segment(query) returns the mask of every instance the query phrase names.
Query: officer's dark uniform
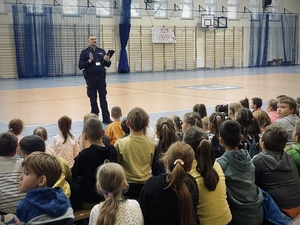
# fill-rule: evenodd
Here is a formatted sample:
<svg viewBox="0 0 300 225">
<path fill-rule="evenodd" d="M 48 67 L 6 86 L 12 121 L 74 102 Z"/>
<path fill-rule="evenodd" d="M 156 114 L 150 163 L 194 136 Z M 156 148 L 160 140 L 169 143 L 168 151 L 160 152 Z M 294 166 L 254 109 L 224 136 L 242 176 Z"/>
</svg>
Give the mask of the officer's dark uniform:
<svg viewBox="0 0 300 225">
<path fill-rule="evenodd" d="M 86 81 L 87 87 L 87 94 L 90 99 L 91 112 L 97 115 L 99 114 L 99 110 L 97 102 L 97 92 L 98 90 L 100 101 L 100 105 L 102 113 L 103 123 L 110 123 L 110 115 L 106 98 L 107 91 L 106 88 L 106 71 L 105 67 L 110 67 L 111 63 L 110 61 L 108 62 L 103 59 L 104 55 L 106 54 L 105 50 L 97 47 L 94 51 L 90 46 L 81 52 L 78 66 L 80 70 L 84 69 L 84 73 Z M 88 61 L 90 57 L 91 51 L 93 55 L 93 60 L 90 64 Z"/>
</svg>

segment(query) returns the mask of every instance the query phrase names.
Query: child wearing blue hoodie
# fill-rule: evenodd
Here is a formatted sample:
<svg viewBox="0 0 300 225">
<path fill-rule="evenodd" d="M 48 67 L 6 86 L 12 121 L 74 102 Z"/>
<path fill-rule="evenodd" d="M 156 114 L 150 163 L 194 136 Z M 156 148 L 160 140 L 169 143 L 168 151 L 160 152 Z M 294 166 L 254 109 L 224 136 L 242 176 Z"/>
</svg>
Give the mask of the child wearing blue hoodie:
<svg viewBox="0 0 300 225">
<path fill-rule="evenodd" d="M 62 169 L 59 162 L 56 157 L 42 152 L 32 152 L 22 163 L 22 173 L 19 179 L 19 189 L 21 193 L 27 193 L 26 197 L 18 202 L 16 214 L 22 224 L 28 225 L 33 224 L 37 225 L 41 224 L 54 225 L 72 225 L 74 224 L 73 220 L 74 216 L 69 200 L 64 193 L 61 188 L 52 188 L 52 187 L 60 177 L 62 172 Z"/>
<path fill-rule="evenodd" d="M 222 122 L 219 128 L 219 141 L 221 146 L 225 147 L 225 153 L 220 157 L 215 160 L 220 164 L 225 176 L 227 199 L 231 211 L 232 217 L 231 225 L 258 225 L 262 224 L 264 216 L 263 207 L 263 196 L 261 190 L 255 185 L 255 168 L 251 161 L 251 157 L 246 149 L 238 149 L 239 144 L 243 138 L 241 134 L 241 125 L 237 121 L 229 120 Z"/>
</svg>

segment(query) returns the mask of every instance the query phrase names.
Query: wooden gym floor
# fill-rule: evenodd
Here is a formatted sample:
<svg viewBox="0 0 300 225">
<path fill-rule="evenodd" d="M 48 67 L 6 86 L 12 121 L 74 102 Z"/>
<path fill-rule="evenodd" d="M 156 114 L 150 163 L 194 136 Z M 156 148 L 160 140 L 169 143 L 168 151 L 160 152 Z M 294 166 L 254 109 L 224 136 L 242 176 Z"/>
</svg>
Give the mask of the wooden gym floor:
<svg viewBox="0 0 300 225">
<path fill-rule="evenodd" d="M 206 105 L 209 115 L 217 104 L 225 104 L 241 100 L 246 96 L 250 99 L 254 97 L 259 97 L 263 99 L 265 108 L 266 101 L 281 94 L 285 94 L 295 98 L 300 96 L 299 89 L 300 81 L 298 77 L 300 73 L 300 66 L 288 66 L 282 67 L 245 68 L 187 71 L 121 74 L 107 74 L 107 84 L 109 109 L 117 105 L 121 107 L 124 117 L 135 106 L 143 107 L 150 116 L 151 127 L 155 128 L 155 123 L 159 117 L 175 114 L 181 117 L 187 112 L 191 111 L 195 104 L 202 103 Z M 0 80 L 0 132 L 7 132 L 7 123 L 13 118 L 21 118 L 25 124 L 23 135 L 32 134 L 32 130 L 38 126 L 44 126 L 48 131 L 50 143 L 53 136 L 58 133 L 57 121 L 63 114 L 71 117 L 73 121 L 72 132 L 77 136 L 81 133 L 83 116 L 90 111 L 89 100 L 86 94 L 85 82 L 82 76 L 68 76 L 64 77 L 29 79 L 10 79 Z"/>
</svg>

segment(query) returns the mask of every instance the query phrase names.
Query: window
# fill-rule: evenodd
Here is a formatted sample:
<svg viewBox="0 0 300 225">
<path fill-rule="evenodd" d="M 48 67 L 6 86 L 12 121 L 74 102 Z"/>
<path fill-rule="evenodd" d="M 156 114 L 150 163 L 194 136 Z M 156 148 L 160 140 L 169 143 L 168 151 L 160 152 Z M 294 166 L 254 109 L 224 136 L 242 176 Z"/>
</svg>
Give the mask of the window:
<svg viewBox="0 0 300 225">
<path fill-rule="evenodd" d="M 216 0 L 205 0 L 205 6 L 206 14 L 211 15 L 213 15 L 215 13 L 216 9 Z"/>
<path fill-rule="evenodd" d="M 131 16 L 134 17 L 140 17 L 141 11 L 141 0 L 132 0 L 131 5 Z"/>
<path fill-rule="evenodd" d="M 227 9 L 228 10 L 227 15 L 228 19 L 238 19 L 238 15 L 239 7 L 238 0 L 228 0 L 228 4 Z"/>
<path fill-rule="evenodd" d="M 193 18 L 193 0 L 181 0 L 180 8 L 182 9 L 181 18 Z"/>
<path fill-rule="evenodd" d="M 96 0 L 96 15 L 99 16 L 105 16 L 107 17 L 112 15 L 112 10 L 111 1 L 109 0 Z"/>
<path fill-rule="evenodd" d="M 0 0 L 0 13 L 6 13 L 6 4 L 5 0 Z"/>
<path fill-rule="evenodd" d="M 43 13 L 42 2 L 42 0 L 27 0 L 27 11 L 28 13 L 41 14 Z"/>
<path fill-rule="evenodd" d="M 78 0 L 63 0 L 63 14 L 74 15 L 78 15 Z"/>
<path fill-rule="evenodd" d="M 166 18 L 168 17 L 167 10 L 166 11 L 167 7 L 167 0 L 159 0 L 154 3 L 154 16 L 157 18 Z"/>
<path fill-rule="evenodd" d="M 281 13 L 283 10 L 282 4 L 282 0 L 273 0 L 271 5 L 272 6 L 266 9 L 269 11 L 270 15 L 270 19 L 273 20 L 278 20 L 282 19 L 279 17 L 281 17 Z"/>
<path fill-rule="evenodd" d="M 257 19 L 258 15 L 257 17 L 258 13 L 262 10 L 260 10 L 262 6 L 261 1 L 262 0 L 250 0 L 249 5 L 249 10 L 253 13 L 251 14 L 250 14 L 249 18 L 252 19 Z"/>
</svg>

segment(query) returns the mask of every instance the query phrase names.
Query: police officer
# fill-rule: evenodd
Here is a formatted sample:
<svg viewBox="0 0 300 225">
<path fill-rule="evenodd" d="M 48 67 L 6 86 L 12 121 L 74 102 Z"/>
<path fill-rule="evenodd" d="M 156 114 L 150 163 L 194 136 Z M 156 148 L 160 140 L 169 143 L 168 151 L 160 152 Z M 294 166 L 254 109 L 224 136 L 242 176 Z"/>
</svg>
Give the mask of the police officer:
<svg viewBox="0 0 300 225">
<path fill-rule="evenodd" d="M 99 110 L 97 100 L 97 91 L 99 94 L 100 104 L 102 115 L 103 120 L 102 122 L 107 124 L 111 123 L 110 115 L 106 98 L 107 93 L 106 86 L 106 67 L 110 67 L 111 63 L 109 56 L 106 53 L 104 49 L 97 47 L 97 38 L 93 35 L 89 35 L 87 42 L 89 47 L 85 49 L 81 52 L 78 66 L 81 71 L 83 69 L 84 76 L 86 80 L 87 88 L 87 94 L 90 99 L 91 112 L 99 116 Z"/>
</svg>

